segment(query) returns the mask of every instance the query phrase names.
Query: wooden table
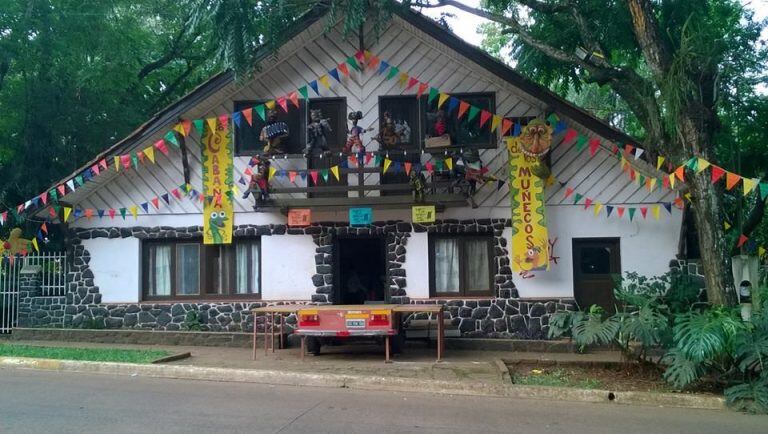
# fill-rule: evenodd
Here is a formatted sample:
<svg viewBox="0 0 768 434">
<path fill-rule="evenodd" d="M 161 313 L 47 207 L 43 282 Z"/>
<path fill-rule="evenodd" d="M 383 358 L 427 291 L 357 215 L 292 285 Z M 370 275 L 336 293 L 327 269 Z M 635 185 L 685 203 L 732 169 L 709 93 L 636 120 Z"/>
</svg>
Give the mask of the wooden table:
<svg viewBox="0 0 768 434">
<path fill-rule="evenodd" d="M 255 316 L 259 314 L 265 314 L 264 331 L 264 345 L 265 355 L 275 351 L 275 315 L 280 316 L 279 333 L 280 348 L 284 346 L 283 340 L 285 317 L 291 314 L 296 314 L 301 309 L 324 310 L 390 310 L 399 314 L 420 313 L 437 314 L 437 362 L 441 362 L 444 351 L 444 322 L 443 318 L 444 306 L 440 304 L 381 304 L 359 305 L 322 305 L 288 304 L 286 305 L 275 305 L 256 308 L 251 311 L 254 315 L 253 338 L 253 357 L 255 361 L 257 348 L 257 330 Z M 267 318 L 269 318 L 269 329 L 267 323 Z M 302 344 L 302 359 L 304 348 Z M 390 348 L 387 344 L 387 353 Z"/>
</svg>

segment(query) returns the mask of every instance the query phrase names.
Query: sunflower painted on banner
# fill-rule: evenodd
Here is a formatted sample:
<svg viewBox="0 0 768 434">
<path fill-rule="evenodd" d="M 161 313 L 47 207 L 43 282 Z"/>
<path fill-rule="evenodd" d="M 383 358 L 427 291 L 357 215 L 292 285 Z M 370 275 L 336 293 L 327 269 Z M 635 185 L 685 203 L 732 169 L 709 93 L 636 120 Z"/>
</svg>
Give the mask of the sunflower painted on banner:
<svg viewBox="0 0 768 434">
<path fill-rule="evenodd" d="M 226 124 L 220 122 L 215 124 L 214 128 L 208 127 L 202 139 L 203 182 L 204 208 L 204 244 L 231 244 L 232 238 L 234 213 L 233 202 L 233 153 L 231 135 L 231 128 Z"/>
<path fill-rule="evenodd" d="M 509 154 L 509 170 L 510 178 L 509 183 L 512 214 L 512 267 L 514 272 L 549 270 L 549 249 L 546 216 L 545 215 L 544 194 L 545 180 L 533 174 L 534 168 L 538 163 L 538 157 L 526 155 L 523 151 L 521 141 L 517 138 L 508 138 L 507 143 Z"/>
</svg>

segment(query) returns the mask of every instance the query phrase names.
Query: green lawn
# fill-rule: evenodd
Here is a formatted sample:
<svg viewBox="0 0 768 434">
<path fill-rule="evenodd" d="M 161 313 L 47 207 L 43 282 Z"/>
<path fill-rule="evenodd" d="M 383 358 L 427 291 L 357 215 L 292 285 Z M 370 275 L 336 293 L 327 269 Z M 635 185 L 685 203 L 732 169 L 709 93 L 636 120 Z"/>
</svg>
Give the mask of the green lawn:
<svg viewBox="0 0 768 434">
<path fill-rule="evenodd" d="M 100 348 L 54 347 L 35 346 L 4 343 L 0 345 L 0 357 L 24 357 L 54 359 L 88 361 L 116 362 L 135 363 L 149 363 L 153 360 L 167 356 L 171 353 L 163 350 L 143 350 Z"/>
</svg>

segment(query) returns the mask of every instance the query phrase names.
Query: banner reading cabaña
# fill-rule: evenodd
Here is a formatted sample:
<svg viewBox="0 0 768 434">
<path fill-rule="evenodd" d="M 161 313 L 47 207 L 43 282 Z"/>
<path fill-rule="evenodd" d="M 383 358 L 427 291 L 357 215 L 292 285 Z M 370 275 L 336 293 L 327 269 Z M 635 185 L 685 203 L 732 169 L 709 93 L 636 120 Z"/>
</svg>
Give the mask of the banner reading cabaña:
<svg viewBox="0 0 768 434">
<path fill-rule="evenodd" d="M 228 244 L 232 242 L 233 224 L 234 215 L 233 210 L 233 155 L 231 135 L 231 129 L 217 122 L 215 132 L 207 124 L 205 133 L 202 139 L 202 160 L 204 207 L 204 244 Z"/>
<path fill-rule="evenodd" d="M 508 138 L 509 160 L 509 182 L 512 216 L 512 267 L 514 272 L 522 272 L 549 269 L 549 252 L 544 200 L 545 181 L 534 174 L 532 169 L 538 162 L 537 157 L 523 154 L 518 138 Z"/>
</svg>

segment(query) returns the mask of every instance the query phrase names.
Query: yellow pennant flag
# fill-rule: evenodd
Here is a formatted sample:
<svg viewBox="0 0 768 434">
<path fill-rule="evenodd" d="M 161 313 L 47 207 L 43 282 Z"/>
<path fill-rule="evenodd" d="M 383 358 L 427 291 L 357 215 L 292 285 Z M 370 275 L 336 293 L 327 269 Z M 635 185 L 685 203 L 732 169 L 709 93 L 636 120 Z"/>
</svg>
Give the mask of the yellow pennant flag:
<svg viewBox="0 0 768 434">
<path fill-rule="evenodd" d="M 39 253 L 40 251 L 38 244 L 37 239 L 33 237 L 31 241 L 32 244 L 35 250 L 35 251 Z"/>
<path fill-rule="evenodd" d="M 657 178 L 649 178 L 650 180 L 650 192 L 653 192 L 656 186 L 657 182 Z"/>
<path fill-rule="evenodd" d="M 675 187 L 676 177 L 674 173 L 673 173 L 669 175 L 670 185 L 671 188 L 673 188 Z"/>
<path fill-rule="evenodd" d="M 745 196 L 749 194 L 757 185 L 758 184 L 758 180 L 751 178 L 744 178 L 742 179 L 743 187 L 743 195 Z"/>
<path fill-rule="evenodd" d="M 236 195 L 240 195 L 241 192 L 236 184 L 233 184 L 232 187 L 232 192 Z"/>
<path fill-rule="evenodd" d="M 766 253 L 766 249 L 764 247 L 760 246 L 758 248 L 758 255 L 760 258 L 764 257 Z"/>
<path fill-rule="evenodd" d="M 598 216 L 603 206 L 600 202 L 596 202 L 594 208 L 594 215 L 597 216 Z"/>
<path fill-rule="evenodd" d="M 656 169 L 659 170 L 660 170 L 661 167 L 665 160 L 665 157 L 661 156 L 658 156 L 657 158 L 657 162 Z"/>
<path fill-rule="evenodd" d="M 687 193 L 683 196 L 690 202 L 692 197 L 691 194 L 692 193 Z"/>
<path fill-rule="evenodd" d="M 115 170 L 118 171 L 120 170 L 120 160 L 119 156 L 115 156 L 114 158 Z"/>
<path fill-rule="evenodd" d="M 326 88 L 330 88 L 330 84 L 329 80 L 328 75 L 323 75 L 317 80 Z"/>
<path fill-rule="evenodd" d="M 337 165 L 336 165 L 332 167 L 331 166 L 330 170 L 338 182 L 340 179 L 339 170 L 339 166 Z"/>
<path fill-rule="evenodd" d="M 626 167 L 627 161 L 622 155 L 620 162 L 620 166 L 622 170 Z"/>
<path fill-rule="evenodd" d="M 696 172 L 697 174 L 701 172 L 711 165 L 710 164 L 707 160 L 706 160 L 702 158 L 697 158 L 697 163 Z"/>
<path fill-rule="evenodd" d="M 449 94 L 444 93 L 440 93 L 439 95 L 438 104 L 438 108 L 441 108 L 444 103 L 446 102 L 449 97 Z"/>
<path fill-rule="evenodd" d="M 266 102 L 265 105 L 269 110 L 274 110 L 276 106 L 276 104 L 275 100 L 270 100 Z"/>
<path fill-rule="evenodd" d="M 723 226 L 724 226 L 724 230 L 728 230 L 732 227 L 731 224 L 730 224 L 726 221 L 724 221 Z"/>
<path fill-rule="evenodd" d="M 172 129 L 178 132 L 182 137 L 185 137 L 186 135 L 186 131 L 181 123 L 179 123 Z"/>
<path fill-rule="evenodd" d="M 405 86 L 409 78 L 408 74 L 404 72 L 400 74 L 398 80 L 398 84 L 401 86 Z"/>
<path fill-rule="evenodd" d="M 68 222 L 67 221 L 72 211 L 72 208 L 70 207 L 63 207 L 63 214 L 64 222 Z"/>
<path fill-rule="evenodd" d="M 635 183 L 636 185 L 640 185 L 640 172 L 633 169 Z"/>
<path fill-rule="evenodd" d="M 208 131 L 216 131 L 217 121 L 218 120 L 214 117 L 215 118 L 206 118 L 206 122 L 208 129 Z"/>
<path fill-rule="evenodd" d="M 133 215 L 134 219 L 137 219 L 137 213 L 138 209 L 137 205 L 134 205 L 129 208 L 132 215 Z"/>
<path fill-rule="evenodd" d="M 274 167 L 270 166 L 268 175 L 268 179 L 272 179 L 277 171 L 278 170 Z"/>
<path fill-rule="evenodd" d="M 497 115 L 494 115 L 492 119 L 491 130 L 492 132 L 496 130 L 496 128 L 500 125 L 501 121 L 501 117 Z"/>
<path fill-rule="evenodd" d="M 655 219 L 658 220 L 659 220 L 660 214 L 660 207 L 661 206 L 657 205 L 652 208 L 652 211 Z"/>
<path fill-rule="evenodd" d="M 453 164 L 452 158 L 451 157 L 444 159 L 445 164 L 449 170 L 452 170 Z"/>
<path fill-rule="evenodd" d="M 393 161 L 385 157 L 383 165 L 383 173 L 386 173 L 392 162 Z"/>
<path fill-rule="evenodd" d="M 154 149 L 151 145 L 143 150 L 144 155 L 153 163 L 155 163 Z"/>
</svg>

